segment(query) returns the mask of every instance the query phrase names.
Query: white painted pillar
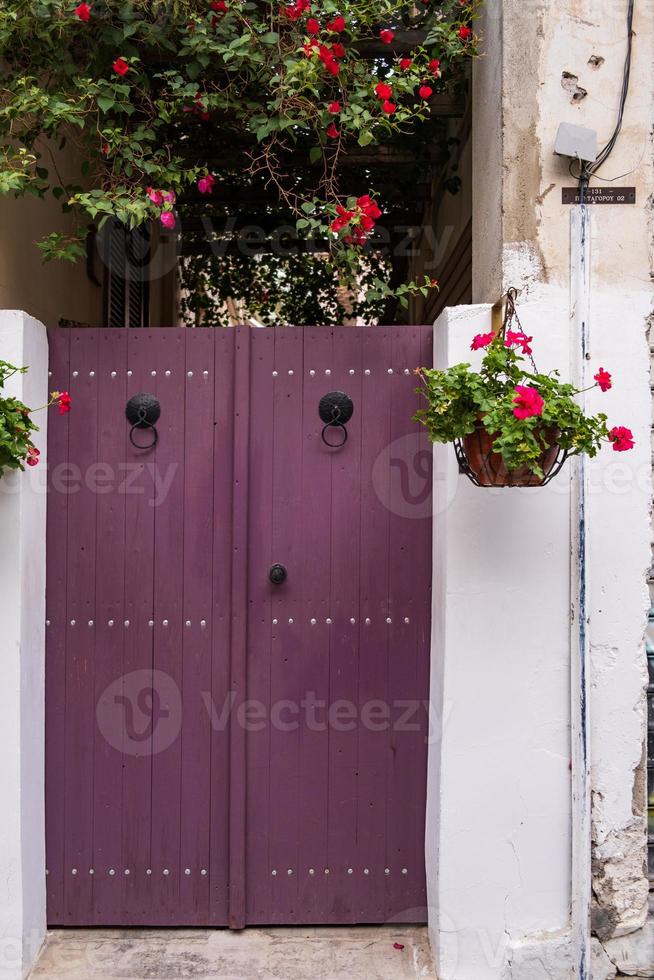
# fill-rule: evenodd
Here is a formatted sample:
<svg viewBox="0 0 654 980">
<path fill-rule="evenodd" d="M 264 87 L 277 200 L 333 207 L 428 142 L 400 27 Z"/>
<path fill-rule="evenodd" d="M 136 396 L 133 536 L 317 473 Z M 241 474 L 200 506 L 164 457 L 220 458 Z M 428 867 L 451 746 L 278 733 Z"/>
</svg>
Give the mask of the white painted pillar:
<svg viewBox="0 0 654 980">
<path fill-rule="evenodd" d="M 37 468 L 7 473 L 0 480 L 0 766 L 2 795 L 0 809 L 0 980 L 20 980 L 27 975 L 37 956 L 45 934 L 44 729 L 45 566 L 46 505 L 45 468 L 47 412 L 43 411 L 36 418 L 40 430 L 33 439 L 42 454 Z M 42 324 L 20 311 L 0 311 L 0 358 L 17 366 L 30 366 L 27 374 L 14 376 L 3 390 L 35 408 L 46 403 L 48 395 L 48 356 L 46 331 Z"/>
<path fill-rule="evenodd" d="M 569 651 L 570 565 L 569 472 L 567 468 L 546 488 L 480 489 L 459 473 L 452 446 L 435 447 L 435 551 L 432 678 L 432 717 L 442 719 L 442 736 L 430 745 L 427 834 L 426 839 L 431 941 L 436 957 L 439 980 L 541 980 L 535 961 L 519 972 L 511 963 L 527 954 L 518 947 L 528 937 L 541 961 L 561 964 L 561 971 L 541 976 L 570 979 L 570 963 L 559 947 L 570 917 L 570 742 Z M 435 362 L 439 368 L 466 361 L 478 365 L 482 356 L 469 351 L 473 335 L 491 330 L 490 305 L 446 309 L 435 327 Z M 561 290 L 559 310 L 552 305 L 523 303 L 520 308 L 521 323 L 531 336 L 540 370 L 569 364 L 567 295 Z"/>
</svg>

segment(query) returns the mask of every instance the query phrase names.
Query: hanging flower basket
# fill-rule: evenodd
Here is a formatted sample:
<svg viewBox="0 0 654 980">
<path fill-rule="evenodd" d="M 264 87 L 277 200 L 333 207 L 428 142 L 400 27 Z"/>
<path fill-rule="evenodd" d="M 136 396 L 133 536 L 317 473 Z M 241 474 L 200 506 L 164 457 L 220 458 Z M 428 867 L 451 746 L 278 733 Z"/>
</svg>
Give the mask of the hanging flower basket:
<svg viewBox="0 0 654 980">
<path fill-rule="evenodd" d="M 468 363 L 457 364 L 445 371 L 417 368 L 426 404 L 414 418 L 426 426 L 432 442 L 453 443 L 461 471 L 478 487 L 538 487 L 549 483 L 560 471 L 568 457 L 584 453 L 594 458 L 604 442 L 609 442 L 618 453 L 634 447 L 632 431 L 621 425 L 608 430 L 606 414 L 586 416 L 576 398 L 581 392 L 572 385 L 561 382 L 558 371 L 541 374 L 534 363 L 531 345 L 533 338 L 522 329 L 515 307 L 516 290 L 508 290 L 505 319 L 500 330 L 474 336 L 471 350 L 486 350 L 480 372 L 473 371 Z M 612 387 L 611 375 L 601 367 L 594 376 L 595 385 L 605 392 Z"/>
<path fill-rule="evenodd" d="M 475 485 L 482 487 L 533 487 L 546 485 L 559 473 L 569 453 L 559 445 L 560 432 L 555 428 L 535 430 L 535 437 L 543 444 L 543 450 L 535 463 L 536 469 L 526 464 L 509 470 L 501 454 L 493 451 L 493 445 L 498 437 L 498 433 L 489 433 L 481 418 L 474 422 L 474 431 L 460 439 L 454 439 L 454 445 L 461 472 L 466 474 Z"/>
</svg>

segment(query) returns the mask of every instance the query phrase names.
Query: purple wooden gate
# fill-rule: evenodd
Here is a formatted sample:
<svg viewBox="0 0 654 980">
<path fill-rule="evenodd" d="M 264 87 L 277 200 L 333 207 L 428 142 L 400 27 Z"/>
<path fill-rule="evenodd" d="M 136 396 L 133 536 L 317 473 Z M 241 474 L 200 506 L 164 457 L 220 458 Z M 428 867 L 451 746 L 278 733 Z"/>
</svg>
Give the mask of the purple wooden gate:
<svg viewBox="0 0 654 980">
<path fill-rule="evenodd" d="M 431 552 L 430 449 L 412 416 L 418 404 L 413 368 L 432 362 L 430 327 L 358 328 L 307 327 L 267 329 L 51 330 L 51 389 L 69 389 L 74 403 L 69 417 L 53 419 L 49 429 L 47 712 L 47 846 L 49 923 L 54 926 L 116 925 L 199 926 L 422 921 L 425 917 L 424 826 L 428 717 Z M 157 445 L 148 451 L 131 445 L 124 405 L 136 393 L 152 392 L 161 403 Z M 344 447 L 330 450 L 321 440 L 320 398 L 334 389 L 347 392 L 355 406 Z M 274 562 L 286 566 L 287 580 L 273 585 L 267 575 Z M 144 445 L 152 434 L 141 430 L 133 438 Z"/>
</svg>

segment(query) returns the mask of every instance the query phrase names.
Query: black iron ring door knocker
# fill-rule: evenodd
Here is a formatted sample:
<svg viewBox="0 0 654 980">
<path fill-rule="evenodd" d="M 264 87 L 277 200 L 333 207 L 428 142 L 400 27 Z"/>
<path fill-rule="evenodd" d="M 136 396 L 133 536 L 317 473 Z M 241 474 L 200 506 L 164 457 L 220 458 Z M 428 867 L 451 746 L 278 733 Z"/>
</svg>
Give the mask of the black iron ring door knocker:
<svg viewBox="0 0 654 980">
<path fill-rule="evenodd" d="M 152 449 L 158 442 L 158 434 L 155 423 L 159 420 L 161 411 L 159 402 L 153 394 L 141 393 L 132 397 L 127 403 L 125 413 L 127 418 L 131 425 L 129 436 L 131 444 L 136 448 L 142 450 Z M 152 438 L 148 444 L 141 444 L 135 441 L 134 434 L 136 429 L 151 429 Z"/>
<path fill-rule="evenodd" d="M 325 423 L 322 433 L 322 441 L 331 448 L 341 448 L 347 442 L 348 436 L 346 425 L 352 417 L 354 408 L 351 398 L 345 393 L 341 391 L 333 391 L 323 396 L 319 404 L 319 412 L 321 420 Z M 327 437 L 328 430 L 339 427 L 342 434 L 341 442 L 330 442 Z"/>
</svg>

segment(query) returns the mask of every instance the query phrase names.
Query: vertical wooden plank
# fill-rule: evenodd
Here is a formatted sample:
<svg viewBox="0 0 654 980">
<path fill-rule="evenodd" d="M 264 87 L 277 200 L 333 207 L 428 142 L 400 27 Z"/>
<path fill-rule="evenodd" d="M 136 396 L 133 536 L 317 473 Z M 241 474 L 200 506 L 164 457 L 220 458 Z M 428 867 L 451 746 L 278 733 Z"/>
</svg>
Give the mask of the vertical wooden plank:
<svg viewBox="0 0 654 980">
<path fill-rule="evenodd" d="M 246 813 L 246 732 L 239 719 L 239 709 L 246 700 L 248 628 L 248 570 L 249 448 L 250 380 L 250 328 L 237 326 L 235 341 L 234 404 L 234 465 L 233 532 L 230 688 L 233 704 L 230 724 L 229 890 L 229 923 L 231 928 L 240 929 L 245 925 L 246 898 L 245 893 L 246 859 L 245 848 Z"/>
<path fill-rule="evenodd" d="M 347 426 L 348 438 L 343 448 L 327 450 L 331 459 L 331 586 L 330 720 L 329 857 L 331 872 L 329 878 L 331 916 L 340 922 L 359 921 L 356 899 L 362 872 L 358 862 L 358 755 L 359 715 L 360 548 L 361 514 L 359 502 L 361 488 L 362 408 L 362 332 L 349 326 L 334 329 L 331 384 L 332 390 L 340 390 L 351 396 L 355 412 Z M 338 429 L 329 433 L 330 441 L 338 442 L 341 436 Z"/>
<path fill-rule="evenodd" d="M 303 350 L 303 463 L 301 497 L 298 522 L 302 530 L 301 580 L 302 584 L 301 647 L 299 670 L 299 689 L 306 705 L 301 712 L 299 756 L 300 788 L 300 847 L 298 863 L 299 907 L 304 923 L 322 923 L 328 920 L 329 892 L 332 869 L 328 849 L 329 781 L 329 734 L 327 709 L 330 696 L 330 652 L 331 630 L 326 620 L 331 617 L 331 451 L 321 441 L 323 424 L 319 416 L 319 400 L 332 386 L 331 376 L 324 372 L 332 370 L 333 327 L 305 327 Z"/>
<path fill-rule="evenodd" d="M 156 371 L 157 395 L 161 405 L 161 417 L 158 423 L 159 439 L 155 452 L 156 469 L 161 482 L 168 489 L 159 495 L 154 510 L 154 597 L 153 711 L 173 725 L 175 734 L 159 742 L 156 731 L 152 757 L 152 874 L 154 885 L 151 924 L 156 925 L 179 925 L 187 923 L 187 910 L 180 907 L 180 854 L 181 840 L 182 722 L 181 705 L 183 681 L 182 648 L 183 631 L 184 505 L 186 478 L 184 462 L 185 415 L 185 331 L 181 329 L 164 329 L 157 331 L 151 368 Z"/>
<path fill-rule="evenodd" d="M 94 816 L 93 845 L 94 895 L 93 920 L 97 925 L 111 925 L 122 921 L 122 898 L 120 889 L 107 874 L 107 868 L 123 868 L 121 815 L 124 804 L 122 789 L 124 715 L 116 699 L 122 696 L 124 629 L 108 626 L 109 622 L 119 623 L 123 620 L 125 579 L 125 495 L 121 492 L 124 474 L 121 470 L 125 451 L 125 406 L 127 398 L 127 331 L 120 329 L 98 330 L 98 462 L 94 471 L 89 471 L 97 493 L 96 587 L 96 649 L 95 694 L 96 715 L 93 733 L 94 755 Z"/>
<path fill-rule="evenodd" d="M 421 705 L 427 695 L 421 684 L 426 674 L 419 669 L 419 660 L 429 655 L 424 643 L 418 643 L 431 590 L 424 559 L 430 542 L 431 512 L 429 501 L 429 467 L 422 478 L 420 453 L 425 451 L 424 434 L 412 418 L 418 404 L 413 369 L 421 358 L 421 334 L 419 326 L 392 327 L 392 352 L 388 391 L 391 413 L 390 447 L 385 462 L 389 470 L 390 555 L 389 572 L 389 689 L 392 693 L 390 743 L 386 795 L 388 804 L 386 855 L 386 917 L 393 921 L 424 922 L 426 910 L 424 855 L 424 822 L 427 752 L 427 716 Z"/>
<path fill-rule="evenodd" d="M 65 925 L 64 900 L 65 782 L 66 760 L 65 716 L 66 708 L 66 642 L 67 630 L 66 607 L 67 583 L 68 514 L 69 497 L 65 476 L 68 467 L 70 415 L 51 419 L 48 429 L 48 494 L 47 517 L 46 654 L 46 848 L 48 924 Z M 49 389 L 61 391 L 70 389 L 70 330 L 58 328 L 48 331 L 50 374 Z"/>
<path fill-rule="evenodd" d="M 248 701 L 259 707 L 253 709 L 247 735 L 247 892 L 246 911 L 247 923 L 267 923 L 272 903 L 272 880 L 269 859 L 270 767 L 270 721 L 262 716 L 270 707 L 272 590 L 266 573 L 273 562 L 272 537 L 272 511 L 273 463 L 275 448 L 273 421 L 274 363 L 275 331 L 270 329 L 252 331 L 251 370 L 250 461 L 249 498 L 250 518 L 248 576 L 249 613 L 248 634 Z"/>
<path fill-rule="evenodd" d="M 212 719 L 211 763 L 210 890 L 210 923 L 215 926 L 228 924 L 230 756 L 229 733 L 231 619 L 232 585 L 234 474 L 234 362 L 236 331 L 232 329 L 210 330 L 214 344 L 214 367 L 208 369 L 207 381 L 213 385 L 215 402 L 213 433 L 215 469 L 214 474 L 213 523 L 213 587 L 211 709 Z"/>
<path fill-rule="evenodd" d="M 389 368 L 391 364 L 391 336 L 388 328 L 369 328 L 363 335 L 363 370 L 361 408 L 361 424 L 365 437 L 362 444 L 360 505 L 361 509 L 361 543 L 359 683 L 360 701 L 365 710 L 359 733 L 358 837 L 359 841 L 358 898 L 359 914 L 371 923 L 385 921 L 385 867 L 387 806 L 386 797 L 386 771 L 389 761 L 388 703 L 390 693 L 388 683 L 388 642 L 389 512 L 384 502 L 388 480 L 388 468 L 379 468 L 376 461 L 387 449 L 390 436 Z"/>
<path fill-rule="evenodd" d="M 213 540 L 214 441 L 213 330 L 185 330 L 186 364 L 186 392 L 184 466 L 185 471 L 183 556 L 183 654 L 182 693 L 183 726 L 181 734 L 181 829 L 180 906 L 187 924 L 209 925 L 209 863 L 211 800 L 211 713 L 202 696 L 211 691 L 211 655 Z M 203 373 L 211 369 L 211 377 Z"/>
<path fill-rule="evenodd" d="M 129 428 L 125 420 L 125 546 L 125 590 L 124 619 L 112 621 L 111 629 L 122 630 L 124 635 L 123 799 L 125 803 L 122 814 L 123 868 L 101 868 L 102 874 L 109 876 L 109 885 L 122 893 L 123 919 L 126 924 L 147 924 L 152 905 L 153 887 L 151 851 L 152 771 L 152 739 L 147 736 L 154 721 L 152 707 L 153 623 L 155 491 L 154 487 L 155 451 L 136 448 L 127 439 Z M 157 394 L 157 378 L 152 376 L 154 358 L 153 351 L 159 332 L 154 330 L 127 330 L 127 398 L 140 393 Z M 149 440 L 150 432 L 134 436 L 144 446 Z"/>
<path fill-rule="evenodd" d="M 95 729 L 94 693 L 95 643 L 96 506 L 98 497 L 89 489 L 87 478 L 89 469 L 97 459 L 98 391 L 98 330 L 81 330 L 71 331 L 71 368 L 70 391 L 75 409 L 70 415 L 70 456 L 75 465 L 74 478 L 76 489 L 69 497 L 67 596 L 66 723 L 65 809 L 66 829 L 64 880 L 65 918 L 71 924 L 87 925 L 93 922 L 93 876 L 89 874 L 93 857 L 93 797 L 94 776 L 93 733 Z"/>
<path fill-rule="evenodd" d="M 302 534 L 298 519 L 301 503 L 302 471 L 302 396 L 303 334 L 300 328 L 282 328 L 275 332 L 275 369 L 277 373 L 274 397 L 275 447 L 273 481 L 273 560 L 286 566 L 290 575 L 281 590 L 271 585 L 273 621 L 271 660 L 270 857 L 272 884 L 272 922 L 291 924 L 298 921 L 298 876 L 299 842 L 302 831 L 299 820 L 299 676 L 302 653 L 300 625 L 302 586 L 299 576 L 302 554 Z M 261 567 L 261 574 L 266 575 L 268 569 Z"/>
</svg>

